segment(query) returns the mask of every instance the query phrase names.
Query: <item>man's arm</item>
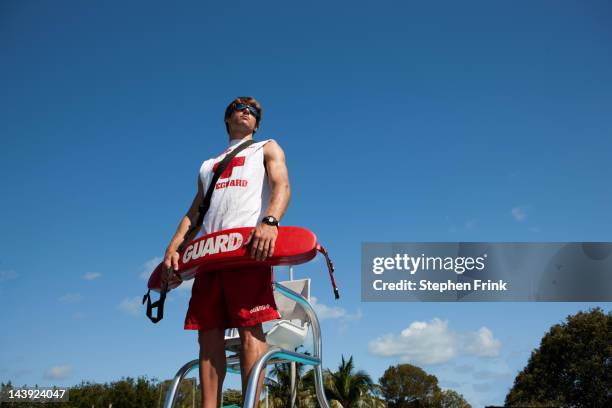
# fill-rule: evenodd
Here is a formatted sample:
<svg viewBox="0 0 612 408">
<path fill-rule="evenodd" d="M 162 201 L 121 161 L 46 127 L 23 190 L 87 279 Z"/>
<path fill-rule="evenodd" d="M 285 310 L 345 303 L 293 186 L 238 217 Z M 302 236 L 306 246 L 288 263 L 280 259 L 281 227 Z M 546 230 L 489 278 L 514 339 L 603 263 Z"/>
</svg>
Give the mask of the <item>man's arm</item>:
<svg viewBox="0 0 612 408">
<path fill-rule="evenodd" d="M 279 222 L 285 212 L 289 202 L 290 196 L 290 187 L 287 167 L 286 166 L 284 153 L 280 146 L 274 141 L 270 141 L 264 145 L 264 157 L 271 193 L 269 202 L 264 215 L 275 217 Z M 249 237 L 245 245 L 251 244 L 250 257 L 259 260 L 264 260 L 268 257 L 273 255 L 275 242 L 278 234 L 277 227 L 264 224 L 260 221 Z"/>
<path fill-rule="evenodd" d="M 178 270 L 178 261 L 179 259 L 178 248 L 184 241 L 193 239 L 199 230 L 199 226 L 191 230 L 192 225 L 196 222 L 199 212 L 199 208 L 203 199 L 203 187 L 199 175 L 198 177 L 198 190 L 187 213 L 181 220 L 174 235 L 169 244 L 166 250 L 164 258 L 164 264 L 167 270 L 172 266 L 174 270 Z"/>
</svg>

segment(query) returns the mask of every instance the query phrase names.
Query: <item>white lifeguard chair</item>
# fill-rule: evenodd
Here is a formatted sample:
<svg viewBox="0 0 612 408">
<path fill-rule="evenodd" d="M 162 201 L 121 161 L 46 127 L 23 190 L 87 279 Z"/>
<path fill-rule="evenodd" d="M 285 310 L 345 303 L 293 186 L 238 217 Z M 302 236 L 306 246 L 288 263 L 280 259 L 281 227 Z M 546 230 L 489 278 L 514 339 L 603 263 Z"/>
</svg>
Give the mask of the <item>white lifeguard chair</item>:
<svg viewBox="0 0 612 408">
<path fill-rule="evenodd" d="M 267 343 L 269 347 L 268 351 L 255 363 L 249 376 L 246 392 L 244 396 L 244 407 L 255 408 L 258 402 L 256 396 L 258 379 L 267 364 L 299 363 L 313 366 L 315 382 L 316 397 L 321 407 L 330 408 L 324 392 L 323 383 L 322 358 L 322 341 L 319 321 L 310 301 L 310 279 L 293 280 L 293 271 L 290 267 L 290 280 L 282 282 L 273 282 L 274 296 L 281 319 L 272 321 L 269 329 L 265 331 Z M 237 329 L 231 329 L 226 333 L 225 344 L 226 352 L 235 353 L 227 357 L 227 372 L 240 373 L 240 365 L 238 352 L 240 342 Z M 195 359 L 189 362 L 179 369 L 172 382 L 164 403 L 164 408 L 172 408 L 176 394 L 181 381 L 189 372 L 199 366 L 199 360 Z M 312 333 L 313 345 L 312 355 L 295 352 L 297 348 L 304 344 L 309 331 Z M 291 393 L 293 402 L 295 397 L 295 381 L 293 381 Z"/>
</svg>

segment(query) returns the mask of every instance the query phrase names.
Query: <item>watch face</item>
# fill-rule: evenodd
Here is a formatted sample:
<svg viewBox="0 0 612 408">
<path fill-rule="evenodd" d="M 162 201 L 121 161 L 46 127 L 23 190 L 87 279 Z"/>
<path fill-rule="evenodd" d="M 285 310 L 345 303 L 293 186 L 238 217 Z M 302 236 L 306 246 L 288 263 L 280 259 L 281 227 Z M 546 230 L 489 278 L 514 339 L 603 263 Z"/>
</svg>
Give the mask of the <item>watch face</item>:
<svg viewBox="0 0 612 408">
<path fill-rule="evenodd" d="M 266 216 L 268 217 L 264 217 L 263 222 L 269 225 L 271 225 L 276 226 L 278 223 L 275 218 L 271 216 Z"/>
</svg>

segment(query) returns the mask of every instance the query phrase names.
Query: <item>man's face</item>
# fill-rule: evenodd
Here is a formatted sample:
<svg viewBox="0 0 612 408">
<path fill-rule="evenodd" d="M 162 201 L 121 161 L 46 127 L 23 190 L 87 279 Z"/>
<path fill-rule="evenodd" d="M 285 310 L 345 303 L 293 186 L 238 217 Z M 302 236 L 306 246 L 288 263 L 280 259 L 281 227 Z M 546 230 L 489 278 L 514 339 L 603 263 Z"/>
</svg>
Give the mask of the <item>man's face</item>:
<svg viewBox="0 0 612 408">
<path fill-rule="evenodd" d="M 253 132 L 251 131 L 256 130 L 256 126 L 257 120 L 249 108 L 249 104 L 239 104 L 237 109 L 234 110 L 231 114 L 226 120 L 229 125 L 230 129 L 246 131 Z"/>
</svg>

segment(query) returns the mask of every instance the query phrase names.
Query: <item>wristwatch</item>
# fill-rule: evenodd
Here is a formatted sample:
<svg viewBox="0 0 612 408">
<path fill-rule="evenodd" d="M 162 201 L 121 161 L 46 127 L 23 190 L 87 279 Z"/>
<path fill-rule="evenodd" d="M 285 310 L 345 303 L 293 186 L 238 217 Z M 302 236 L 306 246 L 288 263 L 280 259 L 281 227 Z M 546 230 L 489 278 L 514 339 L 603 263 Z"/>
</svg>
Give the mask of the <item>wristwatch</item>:
<svg viewBox="0 0 612 408">
<path fill-rule="evenodd" d="M 279 222 L 275 217 L 271 216 L 267 216 L 262 219 L 262 223 L 272 226 L 276 226 L 277 227 L 279 226 Z"/>
</svg>

